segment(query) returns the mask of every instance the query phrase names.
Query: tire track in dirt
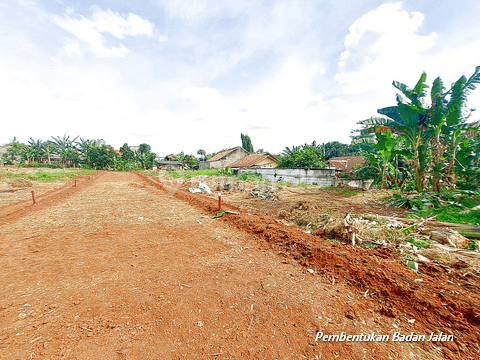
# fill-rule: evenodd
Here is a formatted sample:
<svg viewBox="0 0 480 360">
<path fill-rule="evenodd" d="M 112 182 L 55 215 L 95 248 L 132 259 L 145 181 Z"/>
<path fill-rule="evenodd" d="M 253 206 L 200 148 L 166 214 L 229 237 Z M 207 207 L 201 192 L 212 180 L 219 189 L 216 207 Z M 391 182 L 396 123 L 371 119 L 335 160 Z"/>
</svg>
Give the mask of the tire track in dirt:
<svg viewBox="0 0 480 360">
<path fill-rule="evenodd" d="M 422 274 L 418 274 L 396 260 L 396 253 L 383 249 L 370 251 L 343 245 L 338 245 L 310 235 L 284 225 L 269 217 L 257 214 L 248 214 L 233 206 L 225 204 L 224 209 L 239 212 L 239 215 L 226 214 L 220 219 L 252 235 L 260 242 L 272 247 L 282 256 L 294 258 L 305 267 L 314 268 L 319 272 L 339 280 L 344 279 L 359 293 L 363 293 L 374 299 L 376 311 L 391 318 L 402 318 L 415 319 L 415 329 L 419 332 L 429 333 L 437 330 L 454 334 L 457 341 L 455 347 L 447 343 L 439 344 L 448 358 L 457 359 L 461 348 L 464 352 L 462 356 L 476 357 L 480 351 L 479 343 L 480 297 L 474 293 L 449 283 L 448 275 L 440 268 L 431 265 L 425 267 Z M 217 210 L 216 200 L 209 197 L 192 194 L 184 189 L 179 189 L 162 184 L 158 179 L 138 174 L 147 182 L 160 189 L 169 193 L 191 205 L 214 214 Z"/>
<path fill-rule="evenodd" d="M 79 175 L 66 182 L 66 184 L 58 189 L 50 191 L 40 196 L 36 197 L 36 204 L 34 205 L 32 200 L 27 200 L 7 205 L 0 207 L 0 226 L 17 220 L 27 215 L 31 212 L 45 209 L 62 201 L 64 201 L 71 196 L 87 189 L 102 175 L 99 171 L 94 175 Z M 74 187 L 75 180 L 77 180 L 77 186 Z"/>
</svg>

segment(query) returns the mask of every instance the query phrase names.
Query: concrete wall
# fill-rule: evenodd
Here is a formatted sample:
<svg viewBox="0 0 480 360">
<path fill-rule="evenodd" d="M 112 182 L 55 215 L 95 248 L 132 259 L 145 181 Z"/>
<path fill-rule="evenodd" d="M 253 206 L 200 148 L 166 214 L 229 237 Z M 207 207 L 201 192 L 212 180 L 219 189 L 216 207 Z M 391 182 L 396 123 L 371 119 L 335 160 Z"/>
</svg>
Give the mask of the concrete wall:
<svg viewBox="0 0 480 360">
<path fill-rule="evenodd" d="M 370 188 L 374 181 L 373 179 L 360 180 L 358 179 L 338 178 L 336 178 L 336 182 L 335 186 L 348 186 L 357 188 L 361 188 L 365 190 L 371 189 Z"/>
<path fill-rule="evenodd" d="M 291 169 L 285 168 L 275 168 L 271 169 L 263 168 L 240 168 L 238 171 L 238 175 L 246 172 L 262 174 L 263 178 L 271 182 L 288 182 L 298 184 L 302 183 L 309 184 L 313 184 L 321 186 L 335 186 L 336 176 L 335 177 L 336 169 L 313 169 L 295 168 Z"/>
<path fill-rule="evenodd" d="M 311 185 L 328 186 L 349 186 L 368 190 L 373 183 L 373 179 L 362 180 L 342 178 L 335 177 L 336 170 L 332 168 L 318 169 L 312 169 L 296 168 L 292 169 L 284 168 L 275 168 L 271 169 L 265 168 L 239 168 L 237 175 L 244 173 L 257 173 L 262 174 L 263 178 L 271 182 L 288 182 L 298 184 L 303 183 Z"/>
</svg>

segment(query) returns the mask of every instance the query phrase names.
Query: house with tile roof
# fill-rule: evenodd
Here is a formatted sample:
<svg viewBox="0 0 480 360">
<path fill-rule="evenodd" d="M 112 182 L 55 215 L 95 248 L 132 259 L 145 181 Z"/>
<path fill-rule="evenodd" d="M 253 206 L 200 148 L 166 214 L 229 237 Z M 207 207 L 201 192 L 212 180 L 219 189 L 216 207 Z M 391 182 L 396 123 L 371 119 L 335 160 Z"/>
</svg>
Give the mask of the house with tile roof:
<svg viewBox="0 0 480 360">
<path fill-rule="evenodd" d="M 273 168 L 278 167 L 279 164 L 277 160 L 274 156 L 267 152 L 263 152 L 261 153 L 255 153 L 251 154 L 236 162 L 229 166 L 231 168 L 235 170 L 241 168 L 252 168 L 250 167 L 259 168 Z"/>
<path fill-rule="evenodd" d="M 355 166 L 359 164 L 362 166 L 365 165 L 365 160 L 364 156 L 360 155 L 356 156 L 336 157 L 331 158 L 326 162 L 337 169 L 335 170 L 350 172 L 348 171 L 352 171 Z"/>
<path fill-rule="evenodd" d="M 249 152 L 244 149 L 240 146 L 235 147 L 218 153 L 208 160 L 199 162 L 199 169 L 222 169 L 227 167 L 231 167 L 231 165 L 240 160 L 250 155 Z"/>
</svg>

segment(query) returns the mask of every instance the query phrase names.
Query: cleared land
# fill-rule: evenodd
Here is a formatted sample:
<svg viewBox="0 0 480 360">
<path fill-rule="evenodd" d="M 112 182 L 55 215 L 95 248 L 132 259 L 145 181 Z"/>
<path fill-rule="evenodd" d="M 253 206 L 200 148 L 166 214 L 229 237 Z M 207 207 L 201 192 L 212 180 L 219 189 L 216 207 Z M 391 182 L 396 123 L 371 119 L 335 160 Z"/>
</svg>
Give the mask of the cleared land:
<svg viewBox="0 0 480 360">
<path fill-rule="evenodd" d="M 223 207 L 239 215 L 228 213 L 217 219 L 210 218 L 217 213 L 217 197 L 189 193 L 184 184 L 166 183 L 155 177 L 132 173 L 101 172 L 96 175 L 77 176 L 77 188 L 70 179 L 64 186 L 41 194 L 34 207 L 28 199 L 3 205 L 0 212 L 0 359 L 322 359 L 477 359 L 480 352 L 479 318 L 480 310 L 479 281 L 475 278 L 457 276 L 438 266 L 426 264 L 418 274 L 405 266 L 391 250 L 353 247 L 335 243 L 291 227 L 268 215 L 259 213 L 243 191 L 224 201 L 237 204 Z M 330 335 L 389 334 L 389 341 L 315 341 L 318 332 Z M 395 332 L 404 335 L 453 334 L 453 341 L 392 342 Z"/>
</svg>

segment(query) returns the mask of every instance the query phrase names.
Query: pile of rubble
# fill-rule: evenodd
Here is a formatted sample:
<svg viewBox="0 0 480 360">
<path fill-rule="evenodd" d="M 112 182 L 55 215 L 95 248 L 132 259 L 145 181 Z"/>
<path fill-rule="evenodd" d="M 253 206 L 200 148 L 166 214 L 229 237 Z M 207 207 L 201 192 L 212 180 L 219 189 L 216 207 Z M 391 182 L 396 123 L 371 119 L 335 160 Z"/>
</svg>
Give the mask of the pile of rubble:
<svg viewBox="0 0 480 360">
<path fill-rule="evenodd" d="M 277 200 L 278 198 L 278 192 L 274 187 L 267 185 L 262 185 L 258 187 L 253 189 L 250 194 L 253 197 L 265 200 Z"/>
</svg>

